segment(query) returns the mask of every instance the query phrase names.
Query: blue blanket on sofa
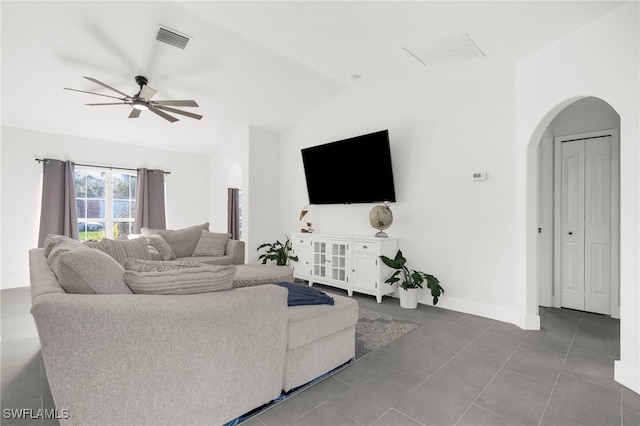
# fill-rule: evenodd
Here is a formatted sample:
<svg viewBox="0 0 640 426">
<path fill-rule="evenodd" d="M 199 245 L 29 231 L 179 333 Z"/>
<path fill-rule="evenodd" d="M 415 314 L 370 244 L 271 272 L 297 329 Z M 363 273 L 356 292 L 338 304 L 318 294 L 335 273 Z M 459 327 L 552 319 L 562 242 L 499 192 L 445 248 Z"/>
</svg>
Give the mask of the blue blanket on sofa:
<svg viewBox="0 0 640 426">
<path fill-rule="evenodd" d="M 329 296 L 325 293 L 317 289 L 310 287 L 287 282 L 278 282 L 277 285 L 284 287 L 288 289 L 288 306 L 312 305 L 323 304 L 333 305 L 334 301 L 332 297 Z"/>
</svg>

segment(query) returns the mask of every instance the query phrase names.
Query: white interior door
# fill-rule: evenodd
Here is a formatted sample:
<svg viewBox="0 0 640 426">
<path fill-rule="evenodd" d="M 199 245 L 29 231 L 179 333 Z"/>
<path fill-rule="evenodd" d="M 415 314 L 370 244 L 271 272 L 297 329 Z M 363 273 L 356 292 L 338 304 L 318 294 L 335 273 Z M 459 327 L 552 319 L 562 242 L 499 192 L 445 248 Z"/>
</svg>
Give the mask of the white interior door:
<svg viewBox="0 0 640 426">
<path fill-rule="evenodd" d="M 585 278 L 584 235 L 585 161 L 585 149 L 584 140 L 562 142 L 561 208 L 561 291 L 561 302 L 563 307 L 584 310 L 584 282 Z"/>
<path fill-rule="evenodd" d="M 560 259 L 561 305 L 564 307 L 605 314 L 611 314 L 612 254 L 612 145 L 610 136 L 599 137 L 561 142 L 561 190 Z"/>
<path fill-rule="evenodd" d="M 585 140 L 585 267 L 585 311 L 610 314 L 611 298 L 611 253 L 612 249 L 611 224 L 611 138 L 608 136 Z"/>
</svg>

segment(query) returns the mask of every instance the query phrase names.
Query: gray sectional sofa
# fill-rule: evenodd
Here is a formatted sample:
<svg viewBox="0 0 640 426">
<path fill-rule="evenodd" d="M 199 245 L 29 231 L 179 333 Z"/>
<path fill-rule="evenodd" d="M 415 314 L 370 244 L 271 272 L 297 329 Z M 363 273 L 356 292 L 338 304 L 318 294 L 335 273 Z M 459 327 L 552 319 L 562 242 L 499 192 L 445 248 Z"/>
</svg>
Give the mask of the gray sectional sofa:
<svg viewBox="0 0 640 426">
<path fill-rule="evenodd" d="M 193 294 L 167 295 L 136 294 L 129 291 L 115 294 L 75 294 L 65 291 L 42 248 L 30 250 L 32 312 L 40 339 L 45 368 L 56 408 L 68 410 L 69 418 L 61 420 L 61 424 L 74 425 L 144 425 L 222 425 L 277 398 L 282 394 L 352 360 L 355 354 L 355 325 L 357 321 L 357 302 L 347 297 L 333 296 L 335 305 L 287 306 L 287 288 L 270 284 Z M 108 281 L 98 274 L 97 280 Z"/>
</svg>

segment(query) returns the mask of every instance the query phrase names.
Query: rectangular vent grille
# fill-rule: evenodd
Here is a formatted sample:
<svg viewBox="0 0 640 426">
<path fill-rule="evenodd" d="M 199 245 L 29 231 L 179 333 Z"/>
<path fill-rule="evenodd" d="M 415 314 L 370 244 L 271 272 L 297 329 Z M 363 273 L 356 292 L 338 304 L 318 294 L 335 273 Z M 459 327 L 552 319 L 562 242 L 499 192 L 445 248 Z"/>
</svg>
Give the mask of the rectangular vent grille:
<svg viewBox="0 0 640 426">
<path fill-rule="evenodd" d="M 483 53 L 467 34 L 462 34 L 445 38 L 433 42 L 402 48 L 416 59 L 425 65 L 429 65 L 448 62 L 478 58 L 486 56 Z"/>
<path fill-rule="evenodd" d="M 189 41 L 190 37 L 184 35 L 168 29 L 163 27 L 160 27 L 157 34 L 156 39 L 157 40 L 179 48 L 184 49 Z"/>
</svg>

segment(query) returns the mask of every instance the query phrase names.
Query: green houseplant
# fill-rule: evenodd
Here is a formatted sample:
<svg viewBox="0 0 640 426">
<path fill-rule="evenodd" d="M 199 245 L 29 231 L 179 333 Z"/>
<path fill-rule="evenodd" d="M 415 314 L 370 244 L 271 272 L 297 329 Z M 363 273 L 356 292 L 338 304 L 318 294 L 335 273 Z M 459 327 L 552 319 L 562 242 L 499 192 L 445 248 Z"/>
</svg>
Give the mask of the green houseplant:
<svg viewBox="0 0 640 426">
<path fill-rule="evenodd" d="M 423 282 L 430 289 L 433 300 L 433 305 L 437 304 L 440 296 L 444 294 L 444 290 L 439 281 L 435 276 L 419 271 L 409 269 L 406 265 L 407 260 L 399 249 L 393 259 L 383 255 L 379 257 L 385 265 L 396 270 L 385 282 L 392 285 L 396 283 L 406 291 L 400 293 L 402 307 L 410 307 L 402 305 L 403 299 L 403 293 L 412 293 L 415 300 L 415 308 L 417 305 L 417 288 L 423 289 Z M 413 300 L 407 305 L 414 305 Z"/>
<path fill-rule="evenodd" d="M 257 248 L 257 252 L 264 248 L 266 252 L 260 255 L 257 259 L 262 261 L 262 264 L 266 264 L 269 261 L 275 261 L 277 265 L 283 266 L 287 265 L 289 260 L 296 262 L 298 261 L 298 257 L 292 254 L 292 245 L 288 237 L 284 244 L 278 240 L 274 243 L 264 243 Z"/>
</svg>

